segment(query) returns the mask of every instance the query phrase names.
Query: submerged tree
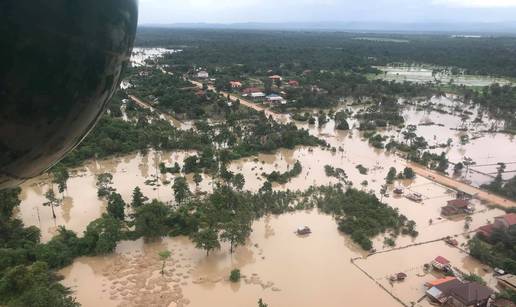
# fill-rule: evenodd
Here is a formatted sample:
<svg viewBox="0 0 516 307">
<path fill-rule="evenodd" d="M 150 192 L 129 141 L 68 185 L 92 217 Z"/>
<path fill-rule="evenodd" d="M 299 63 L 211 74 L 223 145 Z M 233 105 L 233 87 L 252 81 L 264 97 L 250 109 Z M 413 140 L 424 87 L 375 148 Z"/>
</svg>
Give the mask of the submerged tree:
<svg viewBox="0 0 516 307">
<path fill-rule="evenodd" d="M 98 197 L 101 198 L 109 196 L 110 193 L 114 190 L 111 186 L 113 178 L 113 175 L 109 173 L 103 173 L 98 175 L 97 176 L 97 180 L 96 185 L 98 190 L 97 193 Z"/>
<path fill-rule="evenodd" d="M 165 250 L 158 253 L 158 254 L 162 262 L 161 274 L 164 275 L 164 271 L 166 262 L 170 257 L 171 256 L 171 252 L 169 250 Z"/>
<path fill-rule="evenodd" d="M 182 203 L 190 194 L 191 193 L 189 189 L 188 184 L 185 177 L 177 177 L 174 179 L 174 183 L 172 187 L 174 192 L 175 199 L 177 203 Z"/>
<path fill-rule="evenodd" d="M 125 207 L 126 205 L 120 194 L 114 192 L 109 195 L 108 200 L 107 211 L 109 215 L 119 220 L 123 221 L 125 217 Z"/>
<path fill-rule="evenodd" d="M 51 207 L 52 213 L 54 220 L 56 219 L 56 215 L 54 209 L 54 207 L 58 207 L 61 203 L 61 199 L 57 198 L 55 194 L 53 189 L 49 189 L 45 194 L 45 196 L 47 200 L 47 202 L 43 203 L 43 206 L 47 206 Z"/>
<path fill-rule="evenodd" d="M 60 164 L 52 169 L 53 180 L 51 181 L 56 184 L 57 184 L 59 193 L 63 193 L 67 188 L 67 182 L 70 176 L 68 171 L 66 167 L 65 167 Z"/>
<path fill-rule="evenodd" d="M 218 239 L 218 233 L 215 229 L 211 228 L 206 228 L 200 230 L 192 236 L 192 240 L 196 245 L 196 247 L 202 249 L 206 250 L 206 255 L 209 255 L 210 251 L 216 249 L 220 249 L 220 243 Z"/>
</svg>

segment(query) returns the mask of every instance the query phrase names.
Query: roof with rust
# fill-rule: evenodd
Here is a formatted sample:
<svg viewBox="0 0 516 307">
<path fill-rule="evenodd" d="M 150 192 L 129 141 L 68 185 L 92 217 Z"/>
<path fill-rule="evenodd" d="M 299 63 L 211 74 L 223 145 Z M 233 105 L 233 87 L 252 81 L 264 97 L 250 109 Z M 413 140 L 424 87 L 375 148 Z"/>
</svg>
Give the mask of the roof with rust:
<svg viewBox="0 0 516 307">
<path fill-rule="evenodd" d="M 473 305 L 473 304 L 487 300 L 494 292 L 489 288 L 476 282 L 468 282 L 470 283 L 465 283 L 458 286 L 451 290 L 450 295 L 462 303 L 467 306 Z"/>
</svg>

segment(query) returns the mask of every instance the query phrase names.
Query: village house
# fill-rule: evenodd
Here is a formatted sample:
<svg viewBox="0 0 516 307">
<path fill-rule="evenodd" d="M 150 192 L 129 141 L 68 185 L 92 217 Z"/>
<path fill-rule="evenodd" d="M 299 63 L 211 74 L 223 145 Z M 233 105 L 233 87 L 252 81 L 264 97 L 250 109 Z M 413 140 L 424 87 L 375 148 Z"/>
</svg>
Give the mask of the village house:
<svg viewBox="0 0 516 307">
<path fill-rule="evenodd" d="M 272 103 L 286 104 L 287 102 L 284 98 L 280 96 L 275 94 L 272 94 L 266 97 L 267 102 Z"/>
<path fill-rule="evenodd" d="M 243 96 L 247 96 L 253 93 L 258 93 L 262 91 L 258 88 L 254 87 L 247 87 L 249 88 L 245 88 L 241 91 L 243 95 Z"/>
<path fill-rule="evenodd" d="M 495 216 L 494 222 L 491 224 L 486 225 L 481 227 L 477 230 L 477 234 L 485 238 L 487 238 L 491 237 L 491 235 L 494 229 L 500 229 L 506 231 L 511 227 L 515 226 L 516 224 L 516 213 L 510 213 L 502 216 L 496 217 Z"/>
<path fill-rule="evenodd" d="M 242 83 L 239 81 L 230 81 L 229 84 L 230 82 L 230 87 L 233 89 L 238 89 L 242 87 Z"/>
<path fill-rule="evenodd" d="M 266 97 L 266 94 L 262 92 L 254 92 L 250 94 L 250 97 L 255 100 L 261 100 Z"/>
<path fill-rule="evenodd" d="M 464 199 L 455 199 L 447 202 L 447 205 L 441 208 L 441 214 L 445 216 L 450 216 L 459 214 L 463 214 L 472 213 L 473 209 L 471 205 L 468 200 Z"/>
<path fill-rule="evenodd" d="M 426 284 L 425 285 L 428 289 L 426 292 L 427 297 L 431 300 L 445 306 L 465 307 L 474 306 L 487 306 L 494 292 L 490 288 L 475 282 L 469 282 L 463 283 L 455 277 L 445 277 Z"/>
<path fill-rule="evenodd" d="M 488 287 L 481 284 L 477 282 L 468 282 L 466 283 L 462 283 L 450 291 L 450 296 L 447 302 L 447 305 L 456 307 L 485 306 L 490 306 L 489 302 L 491 301 L 494 291 Z"/>
<path fill-rule="evenodd" d="M 439 270 L 445 270 L 449 269 L 450 265 L 450 261 L 445 258 L 441 256 L 439 256 L 435 258 L 431 263 L 433 267 Z"/>
<path fill-rule="evenodd" d="M 200 71 L 197 73 L 197 77 L 202 79 L 206 79 L 209 78 L 209 73 L 205 71 Z"/>
<path fill-rule="evenodd" d="M 296 80 L 289 80 L 288 83 L 289 86 L 294 87 L 299 87 L 299 82 Z"/>
<path fill-rule="evenodd" d="M 268 79 L 270 79 L 274 81 L 278 81 L 277 80 L 281 81 L 283 80 L 281 76 L 277 75 L 273 75 L 268 77 L 270 78 Z"/>
<path fill-rule="evenodd" d="M 433 301 L 443 304 L 447 301 L 450 295 L 452 289 L 460 285 L 462 283 L 455 277 L 445 277 L 426 284 L 425 285 L 428 289 L 425 294 Z"/>
</svg>

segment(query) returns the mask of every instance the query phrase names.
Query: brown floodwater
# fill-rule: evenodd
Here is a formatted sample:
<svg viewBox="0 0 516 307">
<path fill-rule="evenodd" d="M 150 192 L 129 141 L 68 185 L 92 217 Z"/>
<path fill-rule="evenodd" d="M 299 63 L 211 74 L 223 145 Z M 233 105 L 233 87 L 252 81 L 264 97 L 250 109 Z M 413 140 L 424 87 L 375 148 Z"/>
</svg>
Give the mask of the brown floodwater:
<svg viewBox="0 0 516 307">
<path fill-rule="evenodd" d="M 63 284 L 72 287 L 83 306 L 256 306 L 260 297 L 271 306 L 395 306 L 400 304 L 377 285 L 376 280 L 404 303 L 415 301 L 425 293 L 422 284 L 436 275 L 421 273 L 421 266 L 439 255 L 445 256 L 461 271 L 478 273 L 492 283 L 492 275 L 485 272 L 483 266 L 456 248 L 449 247 L 441 241 L 378 254 L 354 262 L 374 279 L 370 278 L 351 262 L 351 258 L 366 257 L 362 250 L 346 236 L 338 232 L 334 218 L 314 210 L 261 218 L 253 224 L 253 232 L 246 245 L 239 247 L 230 255 L 228 245 L 208 256 L 183 237 L 167 238 L 154 242 L 140 240 L 119 242 L 115 254 L 99 257 L 83 257 L 59 272 L 65 277 Z M 354 187 L 374 193 L 388 204 L 417 223 L 418 237 L 400 236 L 395 240 L 398 247 L 435 240 L 447 236 L 455 236 L 462 247 L 467 240 L 464 215 L 448 220 L 440 217 L 440 208 L 456 196 L 454 192 L 423 177 L 396 182 L 388 187 L 389 197 L 381 197 L 378 192 L 390 167 L 402 171 L 406 162 L 393 154 L 371 147 L 357 130 L 336 131 L 332 120 L 321 127 L 295 122 L 298 126 L 327 141 L 336 151 L 318 148 L 298 147 L 241 159 L 231 163 L 230 170 L 242 173 L 246 180 L 245 189 L 256 192 L 265 182 L 262 174 L 276 170 L 284 172 L 300 160 L 303 172 L 286 184 L 275 184 L 274 189 L 304 190 L 313 185 L 336 184 L 338 179 L 325 176 L 324 165 L 343 168 Z M 50 186 L 50 177 L 41 176 L 22 184 L 22 200 L 18 215 L 28 225 L 37 225 L 42 231 L 42 241 L 48 241 L 55 233 L 57 226 L 62 225 L 81 234 L 89 223 L 105 212 L 106 203 L 96 197 L 95 175 L 105 172 L 113 173 L 113 185 L 126 202 L 130 202 L 133 189 L 138 185 L 146 196 L 170 203 L 174 203 L 171 185 L 175 176 L 159 174 L 158 165 L 163 162 L 170 166 L 177 161 L 182 167 L 184 158 L 196 153 L 192 151 L 170 152 L 149 151 L 105 160 L 93 160 L 74 170 L 61 206 L 56 209 L 57 219 L 53 220 L 50 208 L 42 206 L 44 194 Z M 452 146 L 448 151 L 451 161 L 459 161 L 466 155 L 486 165 L 493 160 L 516 161 L 513 139 L 506 134 L 484 134 L 465 145 Z M 451 137 L 457 143 L 462 133 L 454 130 L 464 124 L 457 115 L 423 111 L 410 106 L 404 115 L 408 123 L 417 124 L 430 120 L 443 125 L 418 126 L 418 134 L 425 136 L 430 144 L 444 142 Z M 476 229 L 504 212 L 474 201 L 475 209 L 469 229 Z M 392 190 L 398 186 L 423 195 L 423 202 L 417 203 L 393 195 Z M 192 191 L 211 192 L 213 180 L 205 174 L 199 187 L 195 186 L 191 174 L 187 178 Z M 406 282 L 392 285 L 384 278 L 400 270 L 410 275 Z M 173 255 L 166 263 L 165 275 L 160 275 L 161 263 L 157 252 L 168 249 Z M 231 283 L 227 280 L 230 271 L 238 267 L 244 275 L 240 283 Z M 314 233 L 306 237 L 297 237 L 293 230 L 302 225 L 308 225 Z M 373 239 L 376 251 L 386 251 L 391 248 L 383 245 L 387 233 Z M 369 172 L 363 176 L 356 168 L 361 163 Z M 435 103 L 452 106 L 454 101 L 441 99 Z M 290 121 L 289 116 L 281 115 L 276 118 L 282 122 Z M 479 126 L 467 132 L 473 134 L 486 129 Z M 184 123 L 178 123 L 170 119 L 173 124 L 184 127 Z"/>
<path fill-rule="evenodd" d="M 246 246 L 238 247 L 232 256 L 228 251 L 228 246 L 208 256 L 202 251 L 196 250 L 186 238 L 167 238 L 157 242 L 144 244 L 142 240 L 121 243 L 114 254 L 106 257 L 86 257 L 78 259 L 73 265 L 61 271 L 65 278 L 63 283 L 75 290 L 78 300 L 85 306 L 132 306 L 151 304 L 161 306 L 206 306 L 256 306 L 259 297 L 271 306 L 395 306 L 399 304 L 350 263 L 350 258 L 363 256 L 361 252 L 343 235 L 338 232 L 331 217 L 319 214 L 315 211 L 265 217 L 254 223 L 253 232 Z M 164 276 L 160 276 L 161 263 L 156 253 L 166 249 L 172 251 L 173 255 L 167 262 Z M 307 237 L 300 237 L 294 234 L 296 227 L 306 224 L 312 226 L 313 234 Z M 243 277 L 236 285 L 228 281 L 229 271 L 239 267 Z"/>
</svg>

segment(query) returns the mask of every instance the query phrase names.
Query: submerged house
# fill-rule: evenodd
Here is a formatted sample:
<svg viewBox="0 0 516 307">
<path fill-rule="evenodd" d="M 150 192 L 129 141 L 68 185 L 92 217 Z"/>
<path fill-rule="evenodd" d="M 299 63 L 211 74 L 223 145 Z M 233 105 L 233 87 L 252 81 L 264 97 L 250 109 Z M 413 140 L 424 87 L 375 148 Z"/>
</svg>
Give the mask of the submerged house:
<svg viewBox="0 0 516 307">
<path fill-rule="evenodd" d="M 439 256 L 435 258 L 431 263 L 433 267 L 439 270 L 445 270 L 449 269 L 450 265 L 450 261 L 445 258 L 441 256 Z"/>
<path fill-rule="evenodd" d="M 299 227 L 296 231 L 297 234 L 300 235 L 307 235 L 311 233 L 311 229 L 307 226 L 301 226 L 303 227 Z"/>
<path fill-rule="evenodd" d="M 433 301 L 446 306 L 466 307 L 479 306 L 489 306 L 494 291 L 489 288 L 476 282 L 470 282 L 464 283 L 453 277 L 445 277 L 447 278 L 440 279 L 430 283 L 429 288 L 426 292 L 426 295 Z"/>
<path fill-rule="evenodd" d="M 516 213 L 510 213 L 502 216 L 496 217 L 495 216 L 494 222 L 491 224 L 486 225 L 481 227 L 477 230 L 477 234 L 487 238 L 491 237 L 492 233 L 494 229 L 498 229 L 506 231 L 510 228 L 514 226 L 516 226 Z"/>
<path fill-rule="evenodd" d="M 451 290 L 449 299 L 448 300 L 448 304 L 451 306 L 461 307 L 478 306 L 489 306 L 493 298 L 494 291 L 487 287 L 479 283 L 475 282 L 470 282 L 466 283 L 462 283 L 456 287 Z"/>
<path fill-rule="evenodd" d="M 450 298 L 451 290 L 458 286 L 462 284 L 456 277 L 447 277 L 428 283 L 427 284 L 428 289 L 425 294 L 433 301 L 443 304 Z"/>
<path fill-rule="evenodd" d="M 473 208 L 467 199 L 455 199 L 447 202 L 447 205 L 441 208 L 441 214 L 445 216 L 450 216 L 460 214 L 464 214 L 471 213 L 473 212 Z"/>
</svg>

